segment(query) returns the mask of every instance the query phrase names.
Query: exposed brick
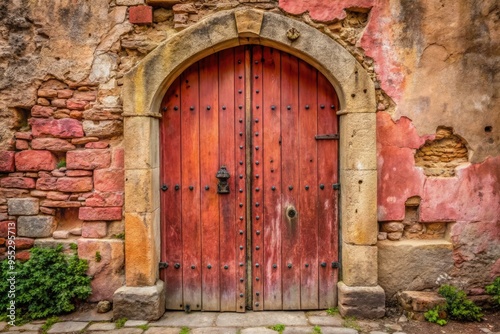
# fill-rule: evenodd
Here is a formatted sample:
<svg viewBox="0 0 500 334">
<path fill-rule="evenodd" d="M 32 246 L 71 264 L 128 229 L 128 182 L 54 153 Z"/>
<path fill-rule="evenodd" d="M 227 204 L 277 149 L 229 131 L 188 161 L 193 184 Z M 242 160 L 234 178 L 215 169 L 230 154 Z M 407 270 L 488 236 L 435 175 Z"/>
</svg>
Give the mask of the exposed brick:
<svg viewBox="0 0 500 334">
<path fill-rule="evenodd" d="M 15 169 L 14 159 L 15 153 L 14 151 L 0 151 L 0 172 L 13 172 Z"/>
<path fill-rule="evenodd" d="M 137 24 L 151 24 L 153 21 L 153 11 L 151 6 L 137 6 L 133 7 L 129 7 L 129 19 L 130 23 Z"/>
<path fill-rule="evenodd" d="M 73 144 L 69 143 L 67 140 L 55 138 L 36 138 L 32 140 L 31 145 L 33 149 L 44 149 L 52 151 L 67 151 L 72 150 L 76 148 Z"/>
<path fill-rule="evenodd" d="M 32 190 L 30 193 L 31 196 L 34 197 L 46 197 L 47 193 L 46 191 L 36 190 Z"/>
<path fill-rule="evenodd" d="M 48 191 L 46 198 L 50 200 L 63 201 L 65 201 L 69 199 L 69 194 L 60 192 L 50 191 L 49 193 Z"/>
<path fill-rule="evenodd" d="M 67 170 L 66 172 L 66 176 L 71 177 L 88 176 L 92 176 L 93 174 L 93 172 L 89 170 Z"/>
<path fill-rule="evenodd" d="M 53 97 L 57 97 L 57 90 L 53 89 L 39 89 L 38 92 L 38 96 L 41 97 L 49 97 L 49 98 Z"/>
<path fill-rule="evenodd" d="M 68 99 L 66 105 L 68 109 L 73 110 L 84 110 L 88 103 L 87 101 L 71 98 L 72 99 Z"/>
<path fill-rule="evenodd" d="M 51 177 L 47 177 L 43 178 L 39 178 L 36 183 L 36 189 L 41 190 L 57 190 L 57 178 Z"/>
<path fill-rule="evenodd" d="M 101 141 L 97 142 L 92 142 L 85 144 L 85 148 L 92 149 L 102 149 L 107 148 L 109 147 L 109 143 L 104 141 Z"/>
<path fill-rule="evenodd" d="M 124 191 L 124 170 L 120 169 L 100 169 L 94 171 L 94 184 L 95 190 L 105 192 L 119 192 Z"/>
<path fill-rule="evenodd" d="M 60 99 L 67 99 L 72 97 L 73 95 L 73 90 L 67 89 L 63 89 L 65 90 L 58 90 L 57 93 L 57 97 Z"/>
<path fill-rule="evenodd" d="M 15 138 L 18 139 L 30 140 L 32 139 L 32 135 L 31 132 L 16 132 L 15 134 Z"/>
<path fill-rule="evenodd" d="M 47 118 L 52 116 L 55 110 L 55 108 L 44 106 L 38 105 L 36 105 L 32 107 L 31 111 L 31 115 L 34 117 L 40 117 Z"/>
<path fill-rule="evenodd" d="M 12 220 L 6 220 L 0 222 L 0 237 L 4 238 L 8 238 L 10 229 L 11 233 L 10 235 L 16 235 L 16 222 Z"/>
<path fill-rule="evenodd" d="M 18 236 L 35 238 L 50 237 L 55 228 L 55 224 L 54 217 L 50 216 L 43 216 L 20 216 L 17 221 L 17 230 Z"/>
<path fill-rule="evenodd" d="M 15 153 L 15 165 L 17 170 L 22 171 L 38 171 L 42 170 L 49 171 L 53 170 L 56 166 L 57 161 L 55 156 L 51 152 L 42 150 L 28 150 L 24 151 Z"/>
<path fill-rule="evenodd" d="M 89 221 L 99 221 L 106 220 L 104 221 L 117 220 L 122 220 L 122 207 L 107 207 L 103 208 L 91 207 L 81 207 L 79 211 L 79 219 Z"/>
<path fill-rule="evenodd" d="M 66 201 L 46 200 L 42 200 L 40 204 L 40 205 L 44 207 L 59 208 L 60 208 L 81 207 L 82 203 L 78 201 Z"/>
<path fill-rule="evenodd" d="M 0 187 L 11 188 L 33 189 L 35 188 L 35 183 L 34 179 L 30 178 L 20 177 L 8 177 L 0 179 Z"/>
<path fill-rule="evenodd" d="M 24 189 L 12 188 L 0 188 L 0 197 L 7 198 L 24 197 L 29 194 L 29 190 Z"/>
<path fill-rule="evenodd" d="M 83 222 L 82 227 L 81 234 L 82 232 L 82 237 L 87 238 L 101 238 L 106 237 L 107 233 L 107 223 L 103 221 L 98 221 L 94 222 Z"/>
<path fill-rule="evenodd" d="M 50 106 L 50 101 L 48 99 L 40 97 L 40 98 L 37 99 L 37 104 L 39 105 L 46 106 Z"/>
<path fill-rule="evenodd" d="M 67 160 L 67 169 L 78 169 L 91 170 L 97 168 L 105 168 L 109 167 L 111 160 L 110 154 L 109 150 L 99 150 L 85 150 L 71 151 L 67 153 L 66 162 Z"/>
<path fill-rule="evenodd" d="M 29 145 L 28 141 L 19 139 L 17 139 L 16 142 L 16 150 L 25 150 L 29 149 Z"/>
<path fill-rule="evenodd" d="M 92 190 L 93 186 L 92 179 L 91 177 L 62 177 L 57 180 L 57 190 L 64 192 L 84 192 Z"/>
<path fill-rule="evenodd" d="M 87 101 L 95 101 L 97 96 L 97 92 L 95 91 L 75 91 L 73 95 L 73 98 L 78 100 Z"/>
<path fill-rule="evenodd" d="M 51 119 L 31 118 L 29 121 L 32 127 L 32 133 L 34 137 L 51 136 L 59 138 L 78 138 L 84 136 L 83 130 L 82 123 L 77 120 L 68 118 L 58 119 Z"/>
<path fill-rule="evenodd" d="M 16 250 L 19 250 L 28 249 L 34 246 L 34 239 L 30 238 L 26 238 L 18 237 L 15 241 Z"/>
<path fill-rule="evenodd" d="M 9 215 L 21 215 L 25 216 L 30 215 L 34 215 L 38 214 L 39 210 L 39 200 L 36 198 L 12 198 L 8 200 L 8 211 Z"/>
<path fill-rule="evenodd" d="M 111 207 L 122 206 L 124 202 L 123 199 L 123 193 L 107 193 L 109 192 L 104 193 L 94 192 L 91 196 L 86 199 L 85 205 L 91 207 Z"/>
<path fill-rule="evenodd" d="M 61 108 L 66 108 L 67 104 L 67 99 L 55 99 L 51 101 L 51 105 L 54 107 Z"/>
</svg>

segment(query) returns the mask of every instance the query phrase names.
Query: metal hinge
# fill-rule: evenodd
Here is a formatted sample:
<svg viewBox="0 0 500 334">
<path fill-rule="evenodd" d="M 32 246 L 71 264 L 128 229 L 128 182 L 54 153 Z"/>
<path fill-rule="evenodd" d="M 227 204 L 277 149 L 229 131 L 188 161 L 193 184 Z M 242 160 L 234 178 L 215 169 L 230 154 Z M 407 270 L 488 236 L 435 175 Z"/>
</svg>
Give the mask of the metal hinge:
<svg viewBox="0 0 500 334">
<path fill-rule="evenodd" d="M 332 262 L 332 268 L 339 268 L 340 267 L 340 263 L 338 262 Z"/>
<path fill-rule="evenodd" d="M 336 190 L 340 190 L 340 183 L 336 183 L 332 185 L 333 189 Z"/>
<path fill-rule="evenodd" d="M 168 262 L 159 262 L 159 269 L 163 269 L 168 268 L 169 265 Z"/>
<path fill-rule="evenodd" d="M 324 134 L 320 135 L 316 135 L 315 138 L 317 140 L 337 140 L 339 139 L 339 135 L 337 134 Z"/>
</svg>

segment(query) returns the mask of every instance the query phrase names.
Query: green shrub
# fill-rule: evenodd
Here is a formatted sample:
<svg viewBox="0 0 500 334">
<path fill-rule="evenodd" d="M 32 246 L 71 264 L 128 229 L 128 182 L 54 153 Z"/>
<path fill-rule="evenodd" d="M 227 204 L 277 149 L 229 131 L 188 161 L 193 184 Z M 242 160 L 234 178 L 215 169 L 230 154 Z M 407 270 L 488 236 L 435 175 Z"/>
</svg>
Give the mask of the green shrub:
<svg viewBox="0 0 500 334">
<path fill-rule="evenodd" d="M 424 316 L 426 320 L 432 323 L 436 323 L 441 326 L 443 326 L 447 324 L 447 321 L 443 318 L 440 316 L 441 308 L 438 306 L 437 306 L 432 309 L 431 309 L 424 313 Z"/>
<path fill-rule="evenodd" d="M 438 293 L 446 299 L 446 303 L 445 310 L 448 315 L 450 319 L 453 319 L 461 321 L 481 321 L 483 316 L 481 308 L 472 301 L 468 299 L 465 292 L 454 287 L 450 285 L 442 285 L 438 291 Z"/>
<path fill-rule="evenodd" d="M 496 278 L 492 284 L 486 286 L 485 289 L 488 294 L 492 295 L 493 300 L 499 305 L 500 305 L 500 276 L 498 277 L 496 277 Z"/>
<path fill-rule="evenodd" d="M 7 305 L 14 299 L 16 310 L 16 322 L 49 317 L 73 311 L 76 303 L 85 300 L 91 294 L 90 279 L 86 274 L 88 267 L 87 262 L 77 257 L 76 252 L 72 255 L 64 255 L 62 244 L 54 248 L 32 248 L 30 259 L 24 262 L 17 261 L 15 265 L 15 298 L 9 298 L 8 293 L 10 287 L 7 279 L 11 277 L 11 271 L 7 260 L 0 262 L 0 315 L 8 313 Z"/>
</svg>

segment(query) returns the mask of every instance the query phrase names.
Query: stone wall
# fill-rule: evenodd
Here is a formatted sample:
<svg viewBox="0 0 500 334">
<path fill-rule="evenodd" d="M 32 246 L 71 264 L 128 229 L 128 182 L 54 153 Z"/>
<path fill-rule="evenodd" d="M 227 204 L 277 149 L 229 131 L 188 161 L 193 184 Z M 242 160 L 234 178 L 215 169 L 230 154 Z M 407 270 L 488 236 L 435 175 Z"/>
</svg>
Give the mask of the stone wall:
<svg viewBox="0 0 500 334">
<path fill-rule="evenodd" d="M 90 261 L 94 288 L 93 300 L 110 299 L 114 290 L 123 284 L 123 241 L 116 236 L 123 236 L 122 213 L 124 190 L 122 135 L 122 94 L 123 76 L 160 43 L 215 12 L 236 8 L 256 8 L 302 21 L 324 33 L 347 49 L 370 74 L 377 90 L 378 215 L 380 230 L 380 243 L 379 266 L 380 284 L 388 291 L 396 291 L 411 283 L 408 276 L 420 253 L 448 257 L 413 285 L 421 289 L 434 288 L 437 272 L 445 272 L 463 287 L 478 290 L 500 273 L 500 138 L 499 57 L 500 33 L 496 27 L 500 14 L 496 1 L 406 0 L 393 1 L 355 0 L 326 1 L 258 0 L 196 1 L 138 0 L 97 0 L 76 5 L 70 0 L 49 1 L 47 5 L 27 0 L 14 0 L 0 3 L 0 51 L 0 258 L 5 251 L 4 239 L 8 222 L 17 222 L 19 259 L 27 259 L 29 248 L 38 243 L 75 242 L 79 245 L 79 254 Z M 411 256 L 390 259 L 391 247 L 404 247 Z M 393 261 L 398 261 L 399 275 L 392 275 Z M 94 257 L 97 251 L 103 256 L 99 263 Z M 398 280 L 393 279 L 406 271 L 408 275 Z"/>
</svg>

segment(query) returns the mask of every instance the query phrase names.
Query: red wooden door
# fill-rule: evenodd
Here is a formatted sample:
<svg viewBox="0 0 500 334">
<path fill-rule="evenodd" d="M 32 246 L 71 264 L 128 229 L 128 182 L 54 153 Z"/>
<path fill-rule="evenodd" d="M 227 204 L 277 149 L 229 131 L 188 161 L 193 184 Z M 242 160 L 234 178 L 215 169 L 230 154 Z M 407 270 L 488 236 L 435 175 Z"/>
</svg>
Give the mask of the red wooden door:
<svg viewBox="0 0 500 334">
<path fill-rule="evenodd" d="M 337 181 L 338 144 L 336 140 L 338 99 L 333 88 L 326 78 L 314 68 L 295 57 L 271 48 L 259 46 L 248 46 L 225 50 L 199 61 L 186 70 L 169 88 L 162 103 L 161 140 L 162 225 L 161 278 L 166 282 L 167 309 L 229 311 L 291 309 L 321 309 L 336 306 L 337 265 L 338 260 Z M 229 173 L 228 193 L 218 193 L 217 173 L 223 165 Z"/>
</svg>

